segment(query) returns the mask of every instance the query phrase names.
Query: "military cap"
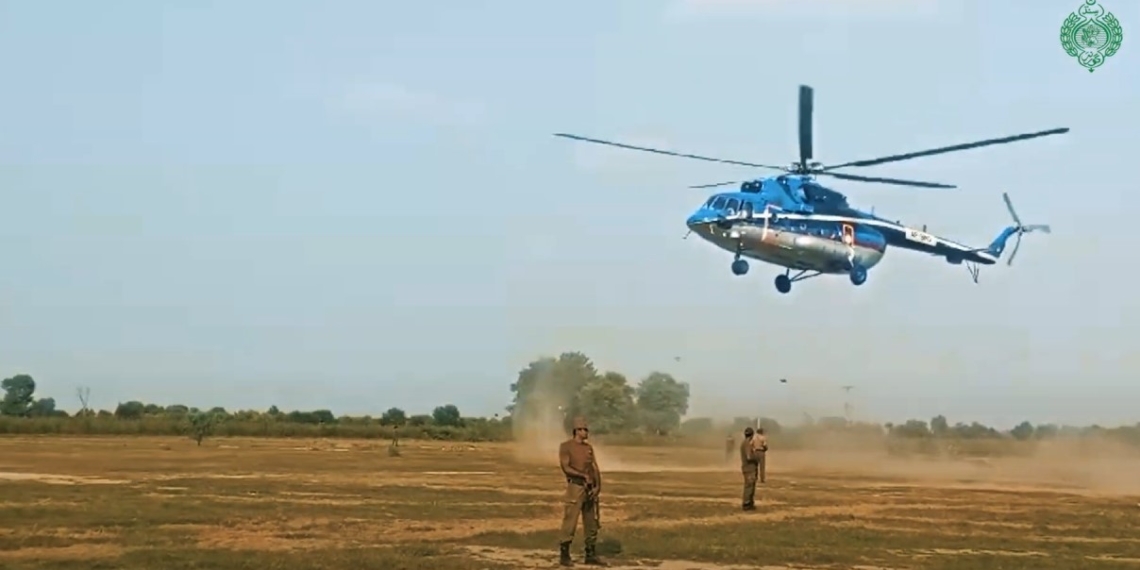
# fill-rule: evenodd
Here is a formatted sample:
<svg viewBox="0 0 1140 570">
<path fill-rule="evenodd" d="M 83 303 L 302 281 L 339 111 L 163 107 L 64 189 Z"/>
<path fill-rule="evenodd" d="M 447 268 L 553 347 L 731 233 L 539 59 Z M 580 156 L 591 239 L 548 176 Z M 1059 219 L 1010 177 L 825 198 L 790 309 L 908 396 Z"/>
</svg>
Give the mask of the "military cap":
<svg viewBox="0 0 1140 570">
<path fill-rule="evenodd" d="M 588 425 L 584 417 L 578 416 L 573 419 L 572 426 L 573 430 L 582 429 L 588 429 Z"/>
<path fill-rule="evenodd" d="M 744 435 L 747 436 L 752 436 L 754 432 L 752 427 L 746 427 L 744 431 Z"/>
</svg>

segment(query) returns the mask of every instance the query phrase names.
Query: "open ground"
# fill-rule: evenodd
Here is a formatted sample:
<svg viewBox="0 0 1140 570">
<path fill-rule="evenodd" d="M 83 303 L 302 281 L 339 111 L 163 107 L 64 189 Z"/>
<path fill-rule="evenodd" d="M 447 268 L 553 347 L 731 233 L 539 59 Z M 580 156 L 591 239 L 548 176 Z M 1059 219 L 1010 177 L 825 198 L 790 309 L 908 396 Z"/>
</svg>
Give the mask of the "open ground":
<svg viewBox="0 0 1140 570">
<path fill-rule="evenodd" d="M 7 569 L 332 569 L 451 570 L 555 567 L 562 486 L 554 449 L 540 451 L 509 444 L 402 442 L 400 457 L 388 456 L 386 442 L 233 438 L 210 440 L 200 448 L 185 438 L 41 436 L 0 438 L 0 567 Z M 1111 461 L 1058 449 L 1034 458 L 962 462 L 902 460 L 875 453 L 770 452 L 768 484 L 759 487 L 758 512 L 740 512 L 740 467 L 724 460 L 721 450 L 647 447 L 608 448 L 598 444 L 603 474 L 602 537 L 620 540 L 622 551 L 609 557 L 613 567 L 717 570 L 731 568 L 1004 569 L 1140 568 L 1140 468 L 1115 453 Z M 581 529 L 573 553 L 581 561 Z"/>
</svg>

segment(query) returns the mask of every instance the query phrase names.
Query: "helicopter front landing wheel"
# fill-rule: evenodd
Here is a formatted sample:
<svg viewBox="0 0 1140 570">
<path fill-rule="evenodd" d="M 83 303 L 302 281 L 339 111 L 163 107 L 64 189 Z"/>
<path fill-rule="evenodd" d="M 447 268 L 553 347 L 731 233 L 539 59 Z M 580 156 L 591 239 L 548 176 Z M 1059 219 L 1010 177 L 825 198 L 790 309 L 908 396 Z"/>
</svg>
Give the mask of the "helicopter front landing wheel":
<svg viewBox="0 0 1140 570">
<path fill-rule="evenodd" d="M 868 276 L 867 271 L 864 267 L 857 265 L 851 269 L 849 275 L 851 281 L 853 285 L 858 286 L 866 282 Z"/>
<path fill-rule="evenodd" d="M 743 259 L 736 259 L 731 265 L 731 269 L 734 275 L 739 276 L 745 275 L 749 269 L 749 265 L 747 261 Z"/>
<path fill-rule="evenodd" d="M 775 279 L 775 286 L 778 292 L 784 294 L 789 293 L 792 285 L 791 278 L 786 274 L 779 274 Z"/>
</svg>

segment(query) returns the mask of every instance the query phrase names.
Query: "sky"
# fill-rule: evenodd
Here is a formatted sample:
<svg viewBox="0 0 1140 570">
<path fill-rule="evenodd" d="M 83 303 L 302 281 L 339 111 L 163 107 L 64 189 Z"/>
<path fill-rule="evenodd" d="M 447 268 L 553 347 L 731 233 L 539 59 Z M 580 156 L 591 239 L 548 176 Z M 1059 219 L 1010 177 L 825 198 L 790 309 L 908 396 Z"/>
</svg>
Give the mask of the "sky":
<svg viewBox="0 0 1140 570">
<path fill-rule="evenodd" d="M 1021 421 L 1114 424 L 1139 422 L 1140 308 L 1131 260 L 1140 242 L 1130 213 L 1140 206 L 1136 183 L 1140 51 L 1127 34 L 1140 23 L 1140 3 L 1104 0 L 1127 33 L 1120 52 L 1091 74 L 1061 49 L 1058 29 L 1079 0 L 998 3 L 975 0 L 643 0 L 402 2 L 265 0 L 180 2 L 149 0 L 90 3 L 0 0 L 0 252 L 0 377 L 27 372 L 62 409 L 77 409 L 76 386 L 87 386 L 97 408 L 128 400 L 235 408 L 332 409 L 335 413 L 377 414 L 394 405 L 418 414 L 452 402 L 468 415 L 501 413 L 519 370 L 536 357 L 577 350 L 634 381 L 657 369 L 691 385 L 690 415 L 842 415 L 846 384 L 855 417 L 891 421 L 934 416 L 1010 427 Z M 566 132 L 749 161 L 787 163 L 794 159 L 797 85 L 815 87 L 815 155 L 826 164 L 1065 126 L 1067 135 L 863 169 L 859 173 L 952 183 L 954 190 L 927 190 L 827 180 L 856 205 L 981 248 L 1011 221 L 1000 197 L 1007 190 L 1025 223 L 1051 223 L 1054 233 L 1026 235 L 1015 264 L 984 267 L 976 286 L 962 268 L 911 251 L 891 250 L 860 288 L 841 277 L 817 277 L 780 296 L 771 283 L 781 269 L 756 262 L 747 277 L 732 276 L 729 254 L 685 234 L 685 219 L 708 195 L 690 185 L 772 173 L 598 147 L 550 136 Z"/>
</svg>

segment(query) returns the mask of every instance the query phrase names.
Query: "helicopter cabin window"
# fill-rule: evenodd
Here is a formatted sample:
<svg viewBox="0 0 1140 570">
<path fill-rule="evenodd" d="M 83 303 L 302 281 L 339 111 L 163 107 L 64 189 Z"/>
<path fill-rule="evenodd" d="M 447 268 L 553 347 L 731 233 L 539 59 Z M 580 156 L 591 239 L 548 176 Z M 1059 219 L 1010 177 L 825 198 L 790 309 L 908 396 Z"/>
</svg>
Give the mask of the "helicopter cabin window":
<svg viewBox="0 0 1140 570">
<path fill-rule="evenodd" d="M 738 210 L 740 206 L 740 202 L 737 199 L 733 198 L 729 200 L 727 206 L 727 211 L 734 212 Z"/>
<path fill-rule="evenodd" d="M 742 209 L 743 213 L 746 218 L 752 218 L 754 211 L 754 204 L 750 201 L 743 201 Z"/>
<path fill-rule="evenodd" d="M 723 209 L 727 200 L 724 196 L 720 196 L 716 197 L 714 202 L 711 207 L 715 209 Z"/>
</svg>

